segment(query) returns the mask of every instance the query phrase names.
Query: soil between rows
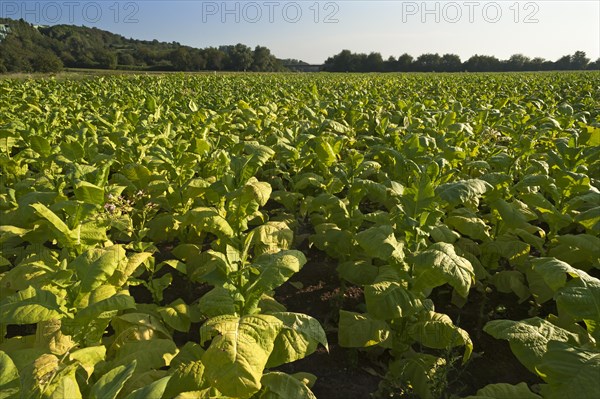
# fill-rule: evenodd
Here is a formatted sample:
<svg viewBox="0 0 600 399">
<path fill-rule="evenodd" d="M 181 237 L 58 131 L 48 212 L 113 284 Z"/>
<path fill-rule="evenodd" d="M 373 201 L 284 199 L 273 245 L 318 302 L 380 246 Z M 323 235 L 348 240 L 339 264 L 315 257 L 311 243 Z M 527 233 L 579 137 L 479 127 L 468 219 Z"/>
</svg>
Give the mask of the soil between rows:
<svg viewBox="0 0 600 399">
<path fill-rule="evenodd" d="M 318 378 L 312 390 L 319 399 L 357 399 L 370 398 L 378 389 L 385 371 L 386 361 L 383 355 L 380 360 L 362 350 L 342 348 L 337 344 L 337 315 L 340 309 L 359 312 L 364 312 L 360 305 L 365 303 L 361 288 L 350 286 L 342 294 L 334 260 L 321 258 L 317 260 L 313 258 L 298 274 L 277 290 L 275 297 L 291 311 L 305 313 L 319 320 L 328 333 L 329 353 L 323 348 L 305 359 L 283 366 L 281 370 L 290 373 L 303 371 L 315 374 Z M 481 330 L 488 320 L 499 318 L 521 320 L 530 317 L 527 303 L 519 304 L 513 295 L 493 292 L 484 299 L 482 294 L 472 290 L 467 303 L 461 309 L 451 303 L 451 292 L 445 286 L 433 291 L 430 298 L 434 301 L 437 311 L 448 314 L 454 322 L 469 333 L 474 344 L 474 353 L 470 361 L 464 366 L 458 365 L 449 375 L 448 397 L 455 395 L 462 397 L 470 395 L 488 384 L 504 382 L 514 384 L 525 382 L 531 385 L 543 382 L 526 369 L 512 354 L 508 342 L 496 339 Z M 386 397 L 415 397 L 406 395 L 388 396 L 390 392 L 386 391 Z"/>
<path fill-rule="evenodd" d="M 322 347 L 306 358 L 277 368 L 288 373 L 309 372 L 318 378 L 312 390 L 319 399 L 357 399 L 382 397 L 373 395 L 378 389 L 385 373 L 387 359 L 385 354 L 378 358 L 368 351 L 340 347 L 337 342 L 337 318 L 340 309 L 363 312 L 364 300 L 362 288 L 351 286 L 343 287 L 337 276 L 335 262 L 319 253 L 312 253 L 309 262 L 289 281 L 276 290 L 275 298 L 290 311 L 308 314 L 319 321 L 327 333 L 329 352 Z M 463 397 L 473 394 L 487 384 L 504 382 L 514 384 L 525 381 L 529 386 L 543 382 L 520 364 L 511 351 L 508 342 L 495 339 L 481 330 L 488 320 L 499 318 L 520 320 L 531 317 L 527 303 L 520 305 L 514 295 L 493 292 L 486 297 L 472 289 L 466 304 L 461 309 L 451 303 L 451 291 L 446 287 L 441 287 L 433 291 L 430 297 L 434 302 L 437 311 L 449 315 L 455 323 L 468 332 L 474 344 L 474 352 L 470 361 L 464 366 L 459 366 L 450 373 L 447 396 Z M 165 268 L 160 274 L 168 272 L 173 274 L 173 283 L 165 290 L 163 303 L 169 303 L 181 297 L 186 303 L 192 303 L 210 290 L 210 286 L 190 283 L 181 273 Z M 173 339 L 180 347 L 189 341 L 197 342 L 200 324 L 191 327 L 188 333 L 175 332 Z M 152 295 L 144 286 L 136 286 L 129 289 L 137 303 L 153 303 Z M 7 327 L 7 337 L 35 334 L 35 325 L 11 326 Z M 385 397 L 401 398 L 414 396 L 391 395 L 388 389 Z M 551 312 L 555 313 L 555 309 L 542 309 L 541 317 Z"/>
</svg>

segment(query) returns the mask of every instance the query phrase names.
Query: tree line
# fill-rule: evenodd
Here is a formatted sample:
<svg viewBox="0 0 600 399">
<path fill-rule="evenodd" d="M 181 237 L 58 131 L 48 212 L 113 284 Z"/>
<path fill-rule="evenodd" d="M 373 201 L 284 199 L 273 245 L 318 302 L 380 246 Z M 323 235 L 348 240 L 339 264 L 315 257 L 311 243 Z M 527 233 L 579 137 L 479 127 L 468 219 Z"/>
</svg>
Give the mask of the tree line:
<svg viewBox="0 0 600 399">
<path fill-rule="evenodd" d="M 8 32 L 0 36 L 0 72 L 57 72 L 65 67 L 76 68 L 163 71 L 242 71 L 273 72 L 290 70 L 306 70 L 306 63 L 298 60 L 278 60 L 267 47 L 257 46 L 253 49 L 243 44 L 198 49 L 175 42 L 148 41 L 131 39 L 95 28 L 62 25 L 35 27 L 25 21 L 0 18 L 0 24 L 8 27 Z M 406 53 L 396 58 L 392 56 L 385 61 L 380 53 L 354 53 L 349 50 L 345 50 L 327 59 L 321 69 L 332 72 L 452 72 L 469 71 L 474 72 L 568 70 L 600 69 L 600 58 L 592 63 L 584 51 L 578 51 L 571 55 L 566 55 L 555 61 L 550 61 L 540 58 L 530 58 L 518 53 L 505 60 L 485 55 L 474 55 L 464 62 L 455 54 L 423 54 L 416 58 Z"/>
<path fill-rule="evenodd" d="M 446 54 L 442 55 L 429 53 L 420 55 L 416 59 L 406 53 L 396 58 L 392 56 L 385 61 L 380 53 L 372 52 L 370 54 L 354 53 L 349 50 L 343 50 L 338 54 L 327 59 L 323 66 L 323 70 L 333 72 L 459 72 L 463 71 L 478 72 L 527 71 L 566 70 L 600 70 L 600 58 L 592 63 L 584 51 L 577 51 L 572 55 L 566 55 L 555 61 L 551 61 L 540 58 L 530 58 L 521 54 L 516 54 L 505 60 L 501 60 L 493 56 L 481 55 L 475 55 L 463 62 L 457 54 Z"/>
<path fill-rule="evenodd" d="M 9 26 L 9 32 L 0 42 L 0 72 L 57 72 L 65 67 L 74 68 L 167 71 L 200 71 L 205 70 L 228 71 L 285 71 L 283 63 L 273 55 L 267 47 L 257 46 L 253 49 L 243 44 L 230 45 L 200 49 L 182 45 L 176 42 L 167 43 L 156 40 L 148 41 L 131 39 L 95 28 L 60 25 L 36 28 L 23 20 L 0 19 L 0 23 Z"/>
</svg>

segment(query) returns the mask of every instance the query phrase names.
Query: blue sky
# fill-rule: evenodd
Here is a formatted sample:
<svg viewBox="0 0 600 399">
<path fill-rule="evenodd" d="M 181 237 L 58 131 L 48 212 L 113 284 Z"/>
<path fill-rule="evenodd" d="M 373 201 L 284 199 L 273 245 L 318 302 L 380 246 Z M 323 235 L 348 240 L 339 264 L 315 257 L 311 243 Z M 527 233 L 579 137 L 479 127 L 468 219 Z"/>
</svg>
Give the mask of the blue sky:
<svg viewBox="0 0 600 399">
<path fill-rule="evenodd" d="M 47 1 L 16 1 L 0 0 L 0 17 L 25 18 L 29 22 L 40 24 L 70 23 L 96 27 L 138 39 L 173 41 L 197 47 L 242 43 L 253 47 L 259 44 L 269 47 L 279 58 L 297 58 L 313 63 L 321 63 L 328 57 L 344 49 L 360 52 L 378 51 L 386 58 L 391 55 L 396 57 L 405 52 L 415 56 L 429 52 L 458 54 L 464 60 L 474 54 L 495 55 L 503 60 L 516 53 L 553 60 L 581 49 L 593 60 L 600 57 L 600 0 L 576 1 L 545 0 L 541 1 L 426 1 L 306 1 L 269 0 L 245 1 L 202 1 L 198 0 L 176 1 L 86 1 L 67 0 Z"/>
</svg>

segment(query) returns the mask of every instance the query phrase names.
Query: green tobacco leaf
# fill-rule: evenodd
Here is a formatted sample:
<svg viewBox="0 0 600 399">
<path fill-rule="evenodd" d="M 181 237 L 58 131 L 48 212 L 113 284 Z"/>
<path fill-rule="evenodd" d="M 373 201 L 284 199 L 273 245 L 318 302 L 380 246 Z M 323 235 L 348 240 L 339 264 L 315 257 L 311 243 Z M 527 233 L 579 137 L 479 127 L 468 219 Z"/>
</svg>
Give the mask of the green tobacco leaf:
<svg viewBox="0 0 600 399">
<path fill-rule="evenodd" d="M 445 225 L 435 226 L 430 233 L 432 239 L 436 242 L 445 242 L 451 244 L 455 243 L 461 236 L 456 232 L 451 229 Z"/>
<path fill-rule="evenodd" d="M 376 345 L 384 342 L 390 337 L 391 329 L 385 321 L 373 318 L 368 314 L 362 315 L 362 314 L 340 310 L 340 314 L 338 335 L 339 345 L 343 347 L 366 347 Z"/>
<path fill-rule="evenodd" d="M 411 337 L 425 346 L 437 349 L 445 349 L 457 346 L 465 346 L 465 350 L 463 358 L 463 364 L 468 360 L 473 350 L 473 344 L 467 332 L 455 326 L 450 318 L 444 314 L 432 312 L 427 312 L 419 317 L 418 321 L 410 325 L 408 333 Z"/>
<path fill-rule="evenodd" d="M 201 329 L 201 344 L 212 338 L 212 342 L 202 358 L 202 362 L 205 366 L 205 377 L 210 384 L 224 394 L 229 396 L 243 398 L 248 397 L 257 392 L 261 387 L 260 380 L 269 357 L 273 349 L 275 340 L 284 324 L 274 316 L 264 315 L 250 315 L 239 318 L 235 316 L 223 316 L 211 319 L 205 323 Z"/>
<path fill-rule="evenodd" d="M 490 227 L 486 225 L 482 219 L 476 217 L 454 216 L 450 216 L 445 219 L 445 222 L 451 227 L 455 229 L 463 235 L 476 240 L 486 241 L 490 239 L 489 233 Z"/>
<path fill-rule="evenodd" d="M 395 237 L 392 226 L 388 225 L 383 225 L 370 228 L 359 233 L 355 236 L 356 240 L 360 246 L 368 256 L 384 260 L 391 258 L 398 261 L 402 260 L 404 256 L 402 243 L 398 242 Z"/>
<path fill-rule="evenodd" d="M 488 241 L 481 245 L 482 255 L 481 259 L 488 269 L 498 269 L 498 262 L 500 258 L 508 259 L 512 264 L 517 265 L 521 264 L 527 261 L 531 247 L 526 243 L 513 236 L 513 235 L 509 233 L 499 236 L 493 241 Z"/>
<path fill-rule="evenodd" d="M 387 189 L 385 185 L 370 180 L 356 179 L 349 189 L 348 196 L 351 204 L 359 204 L 365 196 L 369 201 L 377 203 L 385 204 L 387 199 Z"/>
<path fill-rule="evenodd" d="M 244 159 L 244 163 L 239 169 L 234 165 L 234 170 L 240 182 L 245 182 L 254 176 L 255 176 L 258 171 L 269 159 L 275 155 L 275 151 L 268 147 L 257 142 L 246 142 L 243 147 L 246 154 L 250 155 L 250 157 Z"/>
<path fill-rule="evenodd" d="M 68 247 L 69 246 L 77 241 L 77 238 L 74 232 L 71 231 L 68 227 L 57 215 L 44 205 L 40 203 L 30 205 L 35 211 L 38 215 L 45 219 L 49 222 L 52 229 L 56 235 L 56 239 L 63 245 Z"/>
<path fill-rule="evenodd" d="M 19 373 L 11 358 L 4 352 L 0 351 L 0 399 L 17 398 L 20 390 L 20 384 Z"/>
<path fill-rule="evenodd" d="M 466 259 L 457 255 L 454 249 L 453 245 L 445 243 L 435 243 L 426 250 L 415 256 L 412 261 L 415 267 L 415 275 L 416 279 L 414 289 L 432 288 L 447 283 L 451 285 L 462 297 L 466 298 L 474 278 L 474 269 L 470 262 Z"/>
<path fill-rule="evenodd" d="M 136 368 L 137 362 L 138 361 L 134 360 L 131 363 L 114 368 L 99 378 L 99 380 L 91 387 L 89 399 L 115 399 L 127 381 L 133 374 Z"/>
<path fill-rule="evenodd" d="M 568 264 L 555 258 L 538 258 L 533 261 L 534 271 L 542 277 L 545 284 L 555 293 L 554 298 L 556 302 L 560 313 L 566 312 L 577 321 L 585 321 L 588 326 L 590 332 L 594 332 L 597 328 L 595 327 L 600 319 L 600 281 L 581 270 L 572 267 Z M 566 281 L 569 276 L 571 281 Z"/>
<path fill-rule="evenodd" d="M 125 255 L 125 251 L 121 245 L 115 245 L 104 249 L 91 249 L 82 254 L 69 264 L 70 268 L 76 270 L 78 276 L 81 281 L 81 292 L 90 292 L 104 283 L 117 269 L 121 263 L 127 264 L 127 259 Z"/>
<path fill-rule="evenodd" d="M 233 298 L 228 289 L 221 287 L 216 287 L 201 297 L 198 303 L 198 307 L 200 312 L 208 317 L 214 317 L 229 314 L 234 314 L 236 311 L 235 303 Z"/>
<path fill-rule="evenodd" d="M 600 232 L 600 206 L 588 210 L 577 215 L 574 219 L 577 223 L 579 223 L 589 230 L 595 231 L 596 233 Z"/>
<path fill-rule="evenodd" d="M 327 338 L 325 332 L 318 321 L 310 316 L 303 314 L 287 312 L 280 312 L 271 314 L 283 322 L 283 326 L 274 343 L 273 349 L 268 361 L 266 367 L 270 368 L 301 359 L 313 353 L 319 344 L 323 345 L 327 350 L 328 346 Z"/>
<path fill-rule="evenodd" d="M 270 221 L 265 224 L 258 227 L 254 230 L 253 240 L 254 244 L 254 252 L 255 256 L 267 253 L 276 253 L 282 250 L 286 250 L 291 248 L 294 236 L 293 232 L 286 223 Z"/>
<path fill-rule="evenodd" d="M 202 346 L 194 342 L 189 341 L 182 347 L 181 347 L 177 355 L 172 359 L 171 363 L 171 367 L 176 367 L 182 364 L 187 363 L 193 362 L 201 359 L 205 351 Z"/>
<path fill-rule="evenodd" d="M 81 399 L 82 395 L 76 378 L 77 365 L 68 365 L 54 376 L 49 385 L 45 387 L 44 398 L 53 399 Z"/>
<path fill-rule="evenodd" d="M 506 293 L 515 293 L 519 298 L 520 303 L 526 300 L 530 295 L 529 289 L 525 283 L 525 277 L 521 272 L 514 270 L 503 270 L 492 275 L 492 276 L 489 280 L 496 288 L 499 292 Z"/>
<path fill-rule="evenodd" d="M 83 202 L 91 204 L 100 205 L 104 205 L 104 190 L 101 188 L 85 181 L 80 181 L 75 187 L 74 191 L 76 199 Z"/>
<path fill-rule="evenodd" d="M 234 232 L 229 223 L 215 210 L 210 208 L 200 207 L 191 210 L 186 213 L 182 219 L 182 226 L 194 226 L 199 231 L 205 231 L 210 232 L 220 237 L 234 237 Z"/>
<path fill-rule="evenodd" d="M 347 258 L 351 253 L 353 246 L 352 234 L 346 230 L 341 230 L 337 225 L 329 223 L 324 223 L 316 226 L 315 228 L 316 234 L 310 237 L 316 248 L 326 252 L 330 256 L 336 258 Z"/>
<path fill-rule="evenodd" d="M 570 264 L 571 265 L 586 271 L 593 267 L 600 268 L 600 238 L 589 234 L 577 234 L 579 235 L 565 234 L 567 235 L 558 236 L 552 244 L 554 244 L 548 252 L 548 256 L 553 256 Z"/>
<path fill-rule="evenodd" d="M 427 174 L 423 174 L 419 179 L 418 185 L 416 184 L 405 189 L 402 198 L 401 196 L 401 201 L 405 207 L 410 217 L 415 217 L 424 210 L 429 208 L 433 203 L 435 199 L 435 194 L 434 187 L 431 180 Z"/>
<path fill-rule="evenodd" d="M 261 294 L 272 290 L 278 287 L 288 280 L 291 276 L 300 271 L 306 262 L 306 258 L 302 252 L 295 250 L 286 250 L 273 254 L 265 254 L 258 257 L 254 260 L 253 265 L 258 271 L 259 274 L 253 280 L 245 289 L 247 293 L 257 293 Z"/>
<path fill-rule="evenodd" d="M 436 397 L 432 392 L 432 383 L 437 378 L 436 374 L 440 371 L 443 371 L 446 364 L 445 359 L 428 354 L 416 353 L 418 354 L 411 354 L 406 358 L 401 358 L 390 363 L 388 373 L 393 378 L 399 380 L 412 387 L 421 399 L 433 399 Z"/>
<path fill-rule="evenodd" d="M 360 285 L 368 285 L 374 282 L 379 272 L 378 267 L 374 266 L 369 262 L 362 260 L 353 260 L 355 261 L 342 262 L 338 264 L 337 271 L 340 277 L 353 284 Z"/>
<path fill-rule="evenodd" d="M 147 340 L 148 336 L 156 338 L 170 338 L 172 334 L 164 325 L 160 318 L 147 313 L 127 313 L 114 317 L 111 321 L 116 337 L 113 346 L 117 347 L 126 342 L 138 340 Z"/>
<path fill-rule="evenodd" d="M 554 291 L 556 291 L 561 288 L 566 284 L 568 273 L 574 273 L 575 269 L 568 264 L 555 258 L 539 258 L 531 260 L 535 271 L 535 272 L 541 275 L 545 283 Z"/>
<path fill-rule="evenodd" d="M 290 375 L 280 372 L 271 372 L 263 375 L 261 382 L 264 388 L 263 393 L 258 397 L 261 399 L 288 399 L 292 398 L 297 399 L 316 399 L 316 396 L 312 392 L 307 385 Z"/>
<path fill-rule="evenodd" d="M 185 392 L 202 390 L 208 387 L 208 383 L 204 380 L 204 374 L 205 368 L 201 361 L 192 361 L 192 362 L 181 364 L 177 366 L 171 376 L 171 377 L 164 390 L 164 398 L 172 398 L 181 393 Z"/>
<path fill-rule="evenodd" d="M 600 281 L 596 279 L 593 283 L 590 281 L 584 286 L 579 287 L 575 286 L 571 286 L 560 289 L 555 296 L 555 300 L 558 306 L 559 312 L 564 311 L 568 312 L 576 321 L 585 321 L 590 332 L 594 332 L 600 325 Z"/>
<path fill-rule="evenodd" d="M 115 356 L 115 360 L 110 364 L 113 368 L 118 366 L 130 364 L 133 360 L 137 361 L 136 373 L 141 373 L 153 369 L 157 370 L 169 365 L 171 361 L 177 353 L 178 350 L 176 344 L 170 339 L 153 339 L 149 340 L 143 340 L 124 343 L 118 350 Z"/>
<path fill-rule="evenodd" d="M 549 399 L 575 398 L 588 399 L 596 399 L 600 390 L 600 351 L 580 348 L 560 342 L 553 341 L 548 343 L 547 350 L 537 368 L 538 372 L 548 385 L 542 387 L 543 397 Z"/>
<path fill-rule="evenodd" d="M 259 181 L 253 177 L 248 180 L 242 189 L 242 196 L 243 202 L 256 201 L 259 206 L 265 206 L 269 199 L 271 195 L 272 189 L 269 183 Z"/>
<path fill-rule="evenodd" d="M 188 306 L 181 298 L 179 298 L 167 306 L 158 308 L 159 313 L 167 325 L 178 331 L 185 332 L 189 330 L 191 323 Z"/>
<path fill-rule="evenodd" d="M 152 385 L 157 381 L 161 379 L 170 375 L 169 371 L 162 369 L 164 370 L 151 370 L 143 372 L 135 372 L 133 376 L 128 380 L 121 391 L 118 395 L 119 399 L 125 397 L 130 394 L 139 389 L 148 387 L 148 386 Z"/>
<path fill-rule="evenodd" d="M 376 284 L 365 286 L 365 299 L 369 315 L 381 320 L 388 320 L 403 317 L 411 316 L 423 308 L 422 302 L 418 299 L 413 294 L 400 284 L 395 282 L 383 281 Z"/>
<path fill-rule="evenodd" d="M 92 347 L 88 347 L 73 351 L 69 355 L 69 359 L 72 361 L 77 361 L 86 372 L 88 380 L 91 377 L 97 364 L 105 359 L 106 353 L 106 348 L 103 346 L 94 346 Z"/>
<path fill-rule="evenodd" d="M 466 397 L 465 399 L 538 399 L 542 399 L 542 397 L 531 392 L 527 384 L 523 382 L 516 385 L 506 384 L 508 383 L 490 384 L 477 391 L 477 394 Z"/>
<path fill-rule="evenodd" d="M 170 274 L 165 274 L 159 278 L 154 278 L 145 284 L 146 286 L 151 292 L 156 301 L 161 302 L 163 301 L 163 294 L 164 290 L 168 288 L 171 284 L 173 280 L 173 276 L 169 273 Z"/>
<path fill-rule="evenodd" d="M 503 222 L 510 228 L 526 228 L 528 224 L 526 216 L 523 213 L 514 203 L 509 203 L 502 199 L 498 199 L 490 203 L 490 204 L 499 214 Z"/>
<path fill-rule="evenodd" d="M 126 263 L 124 262 L 119 262 L 116 269 L 113 274 L 108 281 L 113 285 L 117 287 L 121 287 L 126 283 L 128 279 L 145 261 L 152 257 L 152 253 L 146 252 L 142 252 L 140 253 L 136 253 L 129 257 Z"/>
<path fill-rule="evenodd" d="M 5 296 L 20 290 L 24 290 L 31 286 L 36 287 L 42 286 L 55 277 L 55 269 L 44 261 L 32 259 L 31 261 L 23 261 L 2 275 L 0 279 L 0 288 L 2 296 Z"/>
<path fill-rule="evenodd" d="M 40 155 L 47 158 L 51 153 L 51 146 L 49 141 L 45 138 L 41 136 L 30 136 L 29 141 L 32 149 Z"/>
<path fill-rule="evenodd" d="M 162 398 L 168 383 L 172 377 L 168 376 L 160 379 L 142 388 L 140 388 L 132 392 L 123 399 L 160 399 Z"/>
<path fill-rule="evenodd" d="M 63 141 L 60 145 L 60 154 L 72 162 L 76 162 L 81 161 L 85 154 L 84 149 L 80 143 L 76 142 L 67 142 Z"/>
<path fill-rule="evenodd" d="M 306 212 L 310 216 L 312 223 L 316 226 L 320 224 L 326 223 L 334 225 L 340 228 L 348 228 L 350 221 L 350 215 L 345 203 L 337 197 L 331 194 L 323 193 L 307 202 Z"/>
<path fill-rule="evenodd" d="M 76 320 L 80 323 L 84 324 L 96 318 L 100 318 L 111 317 L 115 315 L 118 310 L 135 309 L 135 300 L 132 296 L 123 294 L 117 294 L 89 305 L 79 310 L 76 316 Z"/>
<path fill-rule="evenodd" d="M 484 331 L 497 339 L 504 339 L 508 341 L 513 353 L 521 363 L 534 373 L 542 358 L 547 351 L 547 346 L 550 341 L 556 341 L 576 344 L 580 343 L 577 335 L 559 327 L 545 320 L 537 317 L 520 321 L 504 320 L 496 320 L 488 322 L 484 327 Z"/>
<path fill-rule="evenodd" d="M 337 162 L 337 156 L 332 147 L 327 141 L 318 138 L 315 142 L 315 151 L 319 160 L 326 166 L 330 166 L 336 162 Z"/>
<path fill-rule="evenodd" d="M 489 190 L 493 187 L 488 183 L 479 179 L 470 179 L 472 180 L 461 181 L 443 184 L 437 187 L 435 191 L 438 196 L 452 206 L 456 206 L 460 204 L 470 204 L 475 208 L 479 203 L 478 199 Z"/>
<path fill-rule="evenodd" d="M 21 382 L 21 398 L 36 398 L 41 397 L 46 384 L 54 378 L 60 372 L 60 360 L 54 355 L 46 353 L 38 353 L 22 366 L 18 365 L 20 359 L 13 357 L 19 370 Z"/>
<path fill-rule="evenodd" d="M 66 314 L 59 302 L 59 298 L 54 293 L 40 289 L 30 287 L 6 298 L 0 302 L 0 318 L 3 324 L 32 324 L 44 321 L 63 317 Z"/>
</svg>

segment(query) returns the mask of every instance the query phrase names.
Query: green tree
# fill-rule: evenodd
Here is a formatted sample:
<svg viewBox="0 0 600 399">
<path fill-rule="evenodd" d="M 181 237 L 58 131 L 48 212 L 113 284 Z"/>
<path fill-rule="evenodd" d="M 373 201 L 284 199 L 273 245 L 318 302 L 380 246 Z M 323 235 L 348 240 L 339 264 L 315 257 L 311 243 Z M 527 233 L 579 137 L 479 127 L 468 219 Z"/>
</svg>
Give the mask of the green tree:
<svg viewBox="0 0 600 399">
<path fill-rule="evenodd" d="M 440 71 L 449 72 L 457 72 L 461 70 L 462 66 L 462 62 L 459 56 L 455 54 L 444 54 L 441 59 L 439 64 L 440 66 Z"/>
<path fill-rule="evenodd" d="M 465 62 L 463 66 L 467 71 L 474 72 L 485 72 L 500 71 L 502 67 L 500 60 L 493 56 L 479 55 L 474 55 Z"/>
<path fill-rule="evenodd" d="M 209 47 L 204 50 L 204 57 L 206 61 L 206 68 L 210 70 L 223 70 L 225 67 L 228 61 L 226 53 L 218 49 L 213 47 Z"/>
<path fill-rule="evenodd" d="M 423 54 L 417 58 L 415 62 L 414 61 L 414 66 L 417 71 L 426 72 L 439 71 L 441 64 L 441 57 L 436 52 L 435 54 L 427 53 L 428 54 Z"/>
<path fill-rule="evenodd" d="M 239 43 L 232 47 L 229 54 L 230 62 L 230 69 L 238 71 L 245 71 L 249 69 L 253 62 L 253 52 L 251 48 L 245 45 Z"/>
<path fill-rule="evenodd" d="M 527 57 L 522 54 L 513 54 L 505 63 L 506 69 L 510 71 L 521 71 L 526 70 L 531 62 L 531 58 Z"/>
<path fill-rule="evenodd" d="M 324 64 L 324 70 L 334 72 L 356 72 L 356 58 L 354 54 L 349 50 L 342 50 L 340 53 L 334 56 L 327 59 Z"/>
<path fill-rule="evenodd" d="M 571 64 L 572 60 L 570 55 L 565 55 L 557 60 L 554 64 L 554 68 L 558 70 L 567 70 L 571 69 Z"/>
<path fill-rule="evenodd" d="M 253 71 L 276 71 L 278 68 L 277 63 L 278 63 L 277 59 L 273 56 L 268 48 L 260 46 L 256 46 L 254 50 L 253 57 L 253 62 L 250 68 Z"/>
<path fill-rule="evenodd" d="M 381 54 L 377 52 L 371 52 L 366 58 L 366 71 L 371 72 L 380 72 L 384 70 L 384 62 Z"/>
<path fill-rule="evenodd" d="M 172 64 L 174 69 L 178 71 L 188 71 L 192 70 L 192 59 L 190 54 L 188 50 L 184 47 L 180 47 L 172 51 L 169 58 Z"/>
<path fill-rule="evenodd" d="M 572 57 L 571 58 L 571 67 L 572 69 L 581 70 L 586 69 L 591 59 L 587 58 L 587 57 L 585 52 L 583 51 L 576 51 Z"/>
<path fill-rule="evenodd" d="M 33 69 L 37 72 L 46 72 L 44 73 L 53 72 L 57 72 L 63 70 L 63 64 L 59 57 L 57 56 L 49 50 L 44 50 L 39 53 L 32 61 L 32 65 Z"/>
<path fill-rule="evenodd" d="M 133 56 L 133 55 L 128 52 L 119 52 L 118 55 L 118 63 L 119 65 L 130 66 L 135 64 L 135 60 Z"/>
<path fill-rule="evenodd" d="M 94 60 L 97 67 L 105 69 L 116 69 L 117 63 L 117 57 L 115 53 L 107 49 L 101 48 L 95 50 L 94 55 Z"/>
<path fill-rule="evenodd" d="M 413 64 L 414 60 L 412 56 L 406 53 L 403 53 L 398 59 L 398 63 L 397 61 L 398 69 L 396 70 L 403 72 L 408 72 L 413 70 Z"/>
</svg>

